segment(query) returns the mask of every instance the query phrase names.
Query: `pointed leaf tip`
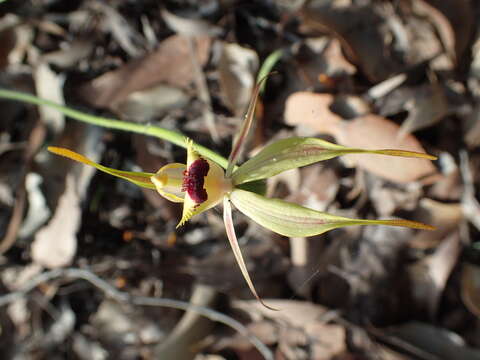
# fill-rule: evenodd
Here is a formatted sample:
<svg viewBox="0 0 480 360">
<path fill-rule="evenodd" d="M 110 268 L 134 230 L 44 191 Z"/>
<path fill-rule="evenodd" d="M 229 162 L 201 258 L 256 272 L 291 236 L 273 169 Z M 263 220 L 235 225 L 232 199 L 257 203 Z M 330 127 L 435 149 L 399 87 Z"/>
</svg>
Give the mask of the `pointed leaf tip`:
<svg viewBox="0 0 480 360">
<path fill-rule="evenodd" d="M 390 226 L 405 227 L 413 229 L 424 230 L 432 231 L 436 230 L 436 227 L 430 225 L 415 221 L 410 220 L 398 219 L 392 219 L 390 220 L 366 220 L 371 222 L 371 224 L 376 225 L 385 225 Z"/>
</svg>

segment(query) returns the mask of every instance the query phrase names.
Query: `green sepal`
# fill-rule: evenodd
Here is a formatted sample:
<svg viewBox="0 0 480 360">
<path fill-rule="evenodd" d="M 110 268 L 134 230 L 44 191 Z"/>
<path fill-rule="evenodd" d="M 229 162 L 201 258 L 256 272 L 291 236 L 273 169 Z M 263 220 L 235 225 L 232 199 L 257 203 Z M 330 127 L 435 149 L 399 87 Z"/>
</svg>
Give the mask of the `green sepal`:
<svg viewBox="0 0 480 360">
<path fill-rule="evenodd" d="M 230 195 L 230 199 L 236 207 L 236 208 L 256 222 L 268 229 L 281 235 L 292 237 L 305 237 L 318 235 L 330 230 L 346 226 L 357 225 L 384 225 L 405 227 L 428 230 L 434 230 L 434 228 L 425 224 L 413 221 L 399 219 L 387 220 L 373 220 L 353 219 L 337 216 L 307 208 L 296 204 L 277 199 L 270 199 L 254 193 L 242 190 L 237 188 Z"/>
<path fill-rule="evenodd" d="M 255 156 L 243 164 L 233 172 L 232 178 L 235 186 L 244 183 L 256 180 L 268 178 L 287 170 L 304 166 L 317 162 L 348 154 L 360 153 L 407 157 L 412 157 L 430 159 L 436 159 L 436 157 L 422 153 L 400 150 L 370 150 L 351 148 L 331 143 L 327 141 L 315 138 L 293 137 L 277 141 L 267 146 Z"/>
<path fill-rule="evenodd" d="M 267 191 L 267 183 L 265 179 L 260 179 L 262 180 L 258 180 L 241 184 L 238 185 L 237 188 L 247 191 L 255 193 L 261 195 L 265 195 Z"/>
</svg>

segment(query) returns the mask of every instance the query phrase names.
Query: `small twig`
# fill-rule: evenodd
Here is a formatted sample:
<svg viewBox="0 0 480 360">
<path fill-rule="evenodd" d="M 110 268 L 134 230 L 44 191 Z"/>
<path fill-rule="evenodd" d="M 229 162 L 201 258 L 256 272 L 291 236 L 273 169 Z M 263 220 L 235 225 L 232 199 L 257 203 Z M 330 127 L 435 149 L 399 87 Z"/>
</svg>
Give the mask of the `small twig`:
<svg viewBox="0 0 480 360">
<path fill-rule="evenodd" d="M 407 78 L 407 75 L 403 73 L 397 75 L 387 79 L 372 87 L 364 94 L 364 98 L 369 101 L 376 100 L 383 97 L 389 93 L 397 88 L 405 82 Z"/>
<path fill-rule="evenodd" d="M 254 345 L 266 360 L 274 360 L 273 355 L 266 345 L 261 342 L 255 335 L 251 334 L 245 326 L 236 320 L 224 314 L 210 308 L 199 306 L 183 301 L 165 298 L 161 298 L 138 296 L 131 295 L 126 292 L 120 291 L 113 286 L 90 271 L 84 269 L 72 268 L 66 269 L 57 269 L 45 272 L 38 275 L 33 278 L 24 286 L 20 289 L 0 297 L 0 306 L 5 306 L 25 296 L 40 284 L 60 278 L 77 279 L 82 279 L 90 283 L 102 291 L 109 297 L 118 302 L 127 303 L 139 306 L 157 306 L 173 308 L 185 311 L 190 311 L 195 312 L 213 321 L 219 322 L 233 329 L 246 338 Z"/>
</svg>

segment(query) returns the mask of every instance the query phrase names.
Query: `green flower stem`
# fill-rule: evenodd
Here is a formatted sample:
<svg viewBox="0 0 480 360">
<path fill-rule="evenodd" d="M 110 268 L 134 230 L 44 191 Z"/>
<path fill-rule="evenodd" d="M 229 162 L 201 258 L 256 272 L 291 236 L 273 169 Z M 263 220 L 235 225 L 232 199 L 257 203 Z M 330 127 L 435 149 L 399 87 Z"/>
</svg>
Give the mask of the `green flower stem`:
<svg viewBox="0 0 480 360">
<path fill-rule="evenodd" d="M 186 136 L 178 132 L 166 129 L 156 126 L 144 125 L 103 117 L 87 114 L 36 96 L 20 92 L 4 89 L 0 89 L 0 98 L 8 99 L 41 106 L 47 106 L 57 110 L 66 116 L 79 121 L 106 128 L 130 132 L 157 137 L 170 142 L 181 147 L 186 148 L 187 144 L 185 140 Z M 227 167 L 227 159 L 207 148 L 198 144 L 194 143 L 194 147 L 197 152 L 215 162 L 226 169 Z"/>
<path fill-rule="evenodd" d="M 257 78 L 257 82 L 258 84 L 261 80 L 269 75 L 276 64 L 277 64 L 284 54 L 284 50 L 282 49 L 278 49 L 273 52 L 267 56 L 267 57 L 264 61 L 258 73 Z M 263 82 L 260 87 L 260 94 L 263 94 L 264 90 L 265 90 L 266 82 Z"/>
</svg>

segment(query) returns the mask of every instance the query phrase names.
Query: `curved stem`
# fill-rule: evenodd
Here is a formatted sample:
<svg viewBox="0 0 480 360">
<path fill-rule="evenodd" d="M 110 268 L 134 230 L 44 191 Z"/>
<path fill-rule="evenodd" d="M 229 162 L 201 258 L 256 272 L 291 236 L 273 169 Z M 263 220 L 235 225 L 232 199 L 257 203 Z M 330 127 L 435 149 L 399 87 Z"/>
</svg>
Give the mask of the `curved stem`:
<svg viewBox="0 0 480 360">
<path fill-rule="evenodd" d="M 149 126 L 103 117 L 87 114 L 53 102 L 48 100 L 42 99 L 33 95 L 11 90 L 0 89 L 0 98 L 8 99 L 41 106 L 47 106 L 55 109 L 67 116 L 73 119 L 83 122 L 106 128 L 154 136 L 172 143 L 181 147 L 186 148 L 185 135 L 178 132 L 166 129 L 156 126 Z M 224 157 L 205 147 L 195 143 L 194 147 L 197 152 L 215 162 L 226 169 L 227 167 L 227 161 Z"/>
</svg>

